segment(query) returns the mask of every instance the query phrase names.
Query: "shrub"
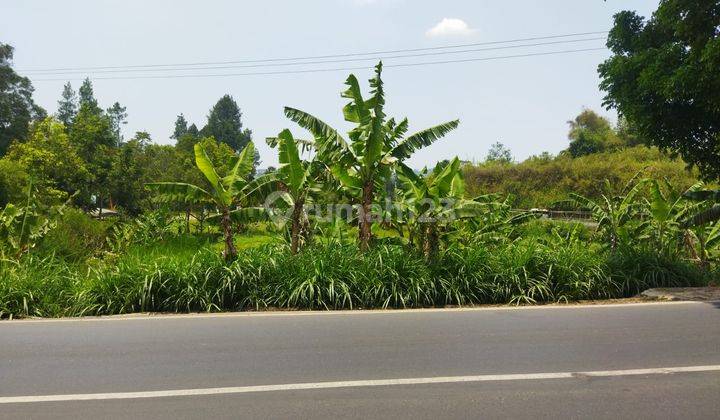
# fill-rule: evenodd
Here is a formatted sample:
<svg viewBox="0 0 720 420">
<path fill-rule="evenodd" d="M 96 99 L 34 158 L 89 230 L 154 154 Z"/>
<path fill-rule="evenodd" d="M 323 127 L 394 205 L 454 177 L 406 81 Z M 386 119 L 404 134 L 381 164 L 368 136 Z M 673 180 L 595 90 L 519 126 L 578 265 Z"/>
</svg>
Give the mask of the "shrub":
<svg viewBox="0 0 720 420">
<path fill-rule="evenodd" d="M 71 261 L 80 261 L 97 254 L 105 248 L 107 235 L 111 222 L 96 220 L 80 210 L 74 209 L 67 209 L 58 219 L 56 227 L 46 235 L 39 248 L 43 253 L 52 253 Z"/>
</svg>

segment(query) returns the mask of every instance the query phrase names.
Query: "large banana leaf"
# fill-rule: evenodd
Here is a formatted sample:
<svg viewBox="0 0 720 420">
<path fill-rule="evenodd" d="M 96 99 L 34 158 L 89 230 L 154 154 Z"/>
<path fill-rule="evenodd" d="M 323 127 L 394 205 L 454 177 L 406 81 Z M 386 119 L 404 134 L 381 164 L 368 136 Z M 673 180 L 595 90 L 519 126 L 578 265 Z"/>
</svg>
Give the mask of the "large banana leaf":
<svg viewBox="0 0 720 420">
<path fill-rule="evenodd" d="M 706 210 L 700 212 L 694 215 L 685 225 L 688 227 L 700 226 L 709 224 L 720 220 L 720 204 L 715 204 L 710 208 Z"/>
<path fill-rule="evenodd" d="M 243 181 L 248 178 L 254 166 L 255 148 L 253 142 L 249 142 L 239 155 L 236 157 L 233 165 L 227 176 L 223 180 L 223 185 L 228 192 L 233 196 L 239 191 L 234 189 L 238 186 L 238 181 Z"/>
<path fill-rule="evenodd" d="M 295 142 L 302 147 L 302 153 L 306 152 L 306 151 L 314 149 L 315 146 L 314 141 L 311 140 L 294 138 Z M 279 144 L 280 139 L 277 137 L 266 137 L 265 141 L 267 145 L 273 148 Z"/>
<path fill-rule="evenodd" d="M 449 196 L 451 191 L 454 180 L 459 171 L 460 163 L 459 159 L 456 156 L 451 162 L 443 167 L 432 179 L 432 184 L 428 186 L 431 195 L 439 197 L 445 197 Z M 435 168 L 439 168 L 441 167 L 438 163 Z"/>
<path fill-rule="evenodd" d="M 312 133 L 315 138 L 316 149 L 320 155 L 330 158 L 337 158 L 346 153 L 352 153 L 347 142 L 337 131 L 321 120 L 303 111 L 286 106 L 284 110 L 287 117 Z"/>
<path fill-rule="evenodd" d="M 390 153 L 393 156 L 399 159 L 404 159 L 408 158 L 416 151 L 431 144 L 459 126 L 459 120 L 455 120 L 423 130 L 408 137 L 397 145 Z"/>
<path fill-rule="evenodd" d="M 383 84 L 381 76 L 382 68 L 382 61 L 376 67 L 376 76 L 370 82 L 372 88 L 373 100 L 373 113 L 371 129 L 367 141 L 364 156 L 364 162 L 366 167 L 374 165 L 379 161 L 382 154 L 385 140 L 384 125 L 385 118 L 384 109 L 385 102 Z"/>
<path fill-rule="evenodd" d="M 661 189 L 659 184 L 655 179 L 649 182 L 650 195 L 651 199 L 650 204 L 650 212 L 655 220 L 661 223 L 665 223 L 670 217 L 672 209 L 671 205 L 666 198 Z"/>
<path fill-rule="evenodd" d="M 703 190 L 699 191 L 689 191 L 684 194 L 684 197 L 696 201 L 713 201 L 720 202 L 720 190 Z"/>
<path fill-rule="evenodd" d="M 348 169 L 343 166 L 339 165 L 333 165 L 329 168 L 334 177 L 346 188 L 354 190 L 358 190 L 362 188 L 363 184 L 361 179 L 355 174 L 351 174 Z"/>
<path fill-rule="evenodd" d="M 341 94 L 342 97 L 352 99 L 343 109 L 343 113 L 346 121 L 351 122 L 358 123 L 361 125 L 368 125 L 372 116 L 362 95 L 358 80 L 355 76 L 351 74 L 348 77 L 345 83 L 349 88 Z"/>
<path fill-rule="evenodd" d="M 297 145 L 290 131 L 286 129 L 279 134 L 280 141 L 279 146 L 279 158 L 280 168 L 277 170 L 282 173 L 284 179 L 287 186 L 296 194 L 303 188 L 308 176 L 308 171 L 301 160 Z"/>
<path fill-rule="evenodd" d="M 251 223 L 265 221 L 269 220 L 269 216 L 263 207 L 246 207 L 230 211 L 229 214 L 231 221 L 235 223 Z M 222 214 L 218 213 L 219 214 L 214 214 L 208 217 L 207 220 L 212 221 L 216 221 L 222 217 Z"/>
<path fill-rule="evenodd" d="M 280 175 L 276 171 L 271 173 L 267 173 L 259 177 L 244 185 L 239 189 L 240 193 L 239 195 L 245 199 L 258 198 L 261 200 L 265 200 L 268 195 L 277 190 L 277 183 L 280 179 Z"/>
<path fill-rule="evenodd" d="M 213 187 L 215 189 L 219 192 L 223 192 L 224 189 L 220 182 L 219 176 L 218 176 L 211 161 L 202 145 L 198 143 L 194 145 L 194 149 L 196 165 Z"/>
<path fill-rule="evenodd" d="M 191 184 L 172 182 L 158 182 L 145 184 L 149 190 L 159 193 L 155 198 L 155 199 L 161 202 L 180 202 L 189 203 L 210 202 L 214 201 L 213 195 L 201 188 Z"/>
</svg>

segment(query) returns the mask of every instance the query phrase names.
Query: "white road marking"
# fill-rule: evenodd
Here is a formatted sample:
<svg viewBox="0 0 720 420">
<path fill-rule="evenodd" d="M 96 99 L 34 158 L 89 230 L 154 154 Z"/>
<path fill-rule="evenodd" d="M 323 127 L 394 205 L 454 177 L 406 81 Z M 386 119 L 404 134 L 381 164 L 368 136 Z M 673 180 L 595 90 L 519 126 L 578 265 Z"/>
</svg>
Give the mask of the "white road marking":
<svg viewBox="0 0 720 420">
<path fill-rule="evenodd" d="M 481 382 L 566 379 L 590 377 L 608 377 L 667 374 L 697 372 L 720 372 L 720 365 L 708 365 L 706 366 L 668 367 L 657 368 L 599 371 L 514 374 L 499 374 L 464 376 L 388 379 L 325 382 L 229 387 L 129 392 L 50 395 L 0 397 L 0 404 L 76 401 L 129 399 L 196 396 L 303 390 L 409 385 Z"/>
<path fill-rule="evenodd" d="M 65 318 L 30 318 L 7 320 L 0 320 L 0 327 L 12 325 L 66 322 L 92 322 L 154 320 L 162 320 L 183 319 L 187 320 L 215 318 L 260 317 L 327 316 L 387 315 L 392 314 L 398 315 L 424 313 L 480 312 L 487 311 L 507 311 L 585 309 L 605 309 L 622 307 L 627 308 L 650 306 L 662 306 L 685 305 L 700 306 L 708 303 L 697 301 L 655 301 L 651 302 L 612 303 L 584 304 L 552 304 L 517 306 L 485 306 L 449 308 L 384 309 L 358 310 L 350 310 L 306 311 L 302 310 L 294 311 L 258 311 L 178 314 L 138 314 Z"/>
</svg>

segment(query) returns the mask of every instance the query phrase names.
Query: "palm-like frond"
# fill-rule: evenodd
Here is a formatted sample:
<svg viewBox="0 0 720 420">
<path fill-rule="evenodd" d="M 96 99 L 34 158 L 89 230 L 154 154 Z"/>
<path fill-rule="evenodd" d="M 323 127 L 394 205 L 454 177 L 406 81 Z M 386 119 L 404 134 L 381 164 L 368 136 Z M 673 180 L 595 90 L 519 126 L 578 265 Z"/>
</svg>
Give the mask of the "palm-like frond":
<svg viewBox="0 0 720 420">
<path fill-rule="evenodd" d="M 321 120 L 303 111 L 286 106 L 284 110 L 287 117 L 312 133 L 315 138 L 316 149 L 319 154 L 328 158 L 337 157 L 349 151 L 348 143 L 336 130 Z"/>
<path fill-rule="evenodd" d="M 716 204 L 711 207 L 692 216 L 685 224 L 686 227 L 691 227 L 707 225 L 711 223 L 716 222 L 720 220 L 720 204 Z"/>
<path fill-rule="evenodd" d="M 365 166 L 370 166 L 378 162 L 382 154 L 385 141 L 384 126 L 385 118 L 384 107 L 385 103 L 383 82 L 381 77 L 382 67 L 382 61 L 376 67 L 376 74 L 374 78 L 369 81 L 372 88 L 373 100 L 373 109 L 372 124 L 368 138 L 366 142 L 366 146 L 364 156 Z"/>
<path fill-rule="evenodd" d="M 246 207 L 231 211 L 228 213 L 232 222 L 237 223 L 251 223 L 265 221 L 269 220 L 269 216 L 266 210 L 262 207 Z M 214 221 L 222 217 L 222 214 L 215 214 L 208 217 L 207 220 Z"/>
<path fill-rule="evenodd" d="M 423 130 L 408 137 L 395 146 L 390 153 L 393 156 L 399 159 L 404 159 L 408 158 L 417 150 L 430 145 L 447 134 L 449 132 L 455 129 L 459 126 L 459 120 L 456 120 L 445 123 Z"/>
<path fill-rule="evenodd" d="M 157 193 L 156 200 L 162 202 L 178 202 L 191 203 L 210 202 L 214 200 L 213 195 L 201 188 L 191 184 L 174 182 L 157 182 L 145 184 L 148 189 Z"/>
</svg>

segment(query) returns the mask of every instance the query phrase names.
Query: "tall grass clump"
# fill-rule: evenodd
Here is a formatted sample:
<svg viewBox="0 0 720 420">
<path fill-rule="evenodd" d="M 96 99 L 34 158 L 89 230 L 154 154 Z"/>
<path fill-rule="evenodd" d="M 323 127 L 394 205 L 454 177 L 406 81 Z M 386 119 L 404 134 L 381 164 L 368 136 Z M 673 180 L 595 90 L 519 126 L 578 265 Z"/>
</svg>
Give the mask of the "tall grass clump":
<svg viewBox="0 0 720 420">
<path fill-rule="evenodd" d="M 664 254 L 641 248 L 623 247 L 608 256 L 608 264 L 613 277 L 621 288 L 620 297 L 633 296 L 649 288 L 668 287 L 682 287 L 705 286 L 713 279 L 712 273 L 701 268 L 691 262 L 672 254 Z"/>
<path fill-rule="evenodd" d="M 434 286 L 428 269 L 420 257 L 407 254 L 402 246 L 384 245 L 373 248 L 369 253 L 362 254 L 355 245 L 332 241 L 326 244 L 317 244 L 294 256 L 288 253 L 285 246 L 267 246 L 242 252 L 238 259 L 231 267 L 234 279 L 241 283 L 248 294 L 248 303 L 255 308 L 270 306 L 282 308 L 325 309 L 382 308 L 417 307 L 431 305 L 434 301 Z"/>
<path fill-rule="evenodd" d="M 93 269 L 86 286 L 88 297 L 94 302 L 93 313 L 100 315 L 139 312 L 202 312 L 232 309 L 242 309 L 228 304 L 233 289 L 226 281 L 227 269 L 215 251 L 207 247 L 193 253 L 171 252 L 182 247 L 176 243 L 164 247 L 167 252 L 161 255 L 157 251 L 144 253 L 145 246 L 130 251 L 112 263 Z"/>
<path fill-rule="evenodd" d="M 0 318 L 31 317 L 54 317 L 83 315 L 88 304 L 82 289 L 82 276 L 76 269 L 61 259 L 53 255 L 43 256 L 38 256 L 30 254 L 18 260 L 0 260 Z"/>
</svg>

